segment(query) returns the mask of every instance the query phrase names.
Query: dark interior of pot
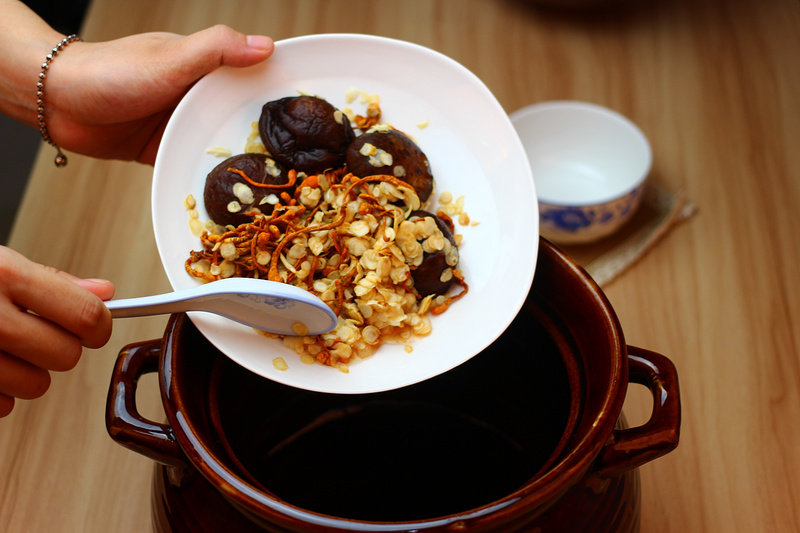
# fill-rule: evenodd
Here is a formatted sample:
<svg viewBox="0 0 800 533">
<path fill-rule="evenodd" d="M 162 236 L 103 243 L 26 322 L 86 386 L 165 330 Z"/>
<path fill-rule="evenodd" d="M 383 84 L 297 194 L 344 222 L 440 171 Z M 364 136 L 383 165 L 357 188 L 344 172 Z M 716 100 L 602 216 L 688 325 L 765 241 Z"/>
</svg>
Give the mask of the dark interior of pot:
<svg viewBox="0 0 800 533">
<path fill-rule="evenodd" d="M 575 418 L 573 396 L 580 387 L 576 375 L 565 366 L 561 349 L 542 323 L 547 319 L 532 308 L 520 314 L 509 329 L 492 347 L 465 364 L 432 380 L 393 391 L 363 395 L 334 395 L 311 392 L 284 386 L 258 377 L 217 352 L 186 319 L 181 337 L 192 364 L 180 366 L 182 372 L 190 372 L 194 394 L 185 403 L 187 419 L 203 421 L 194 429 L 222 462 L 255 487 L 295 506 L 318 513 L 345 518 L 372 521 L 416 520 L 453 514 L 488 504 L 518 489 L 557 458 Z"/>
<path fill-rule="evenodd" d="M 516 491 L 558 465 L 590 428 L 597 413 L 585 405 L 588 396 L 600 396 L 609 389 L 600 382 L 614 373 L 609 362 L 592 363 L 591 351 L 609 352 L 600 330 L 609 326 L 595 308 L 588 316 L 571 316 L 569 298 L 586 299 L 586 289 L 562 292 L 573 276 L 585 276 L 571 268 L 547 245 L 540 255 L 537 280 L 523 309 L 505 333 L 483 352 L 457 368 L 425 382 L 393 391 L 362 395 L 331 395 L 290 388 L 255 375 L 223 356 L 201 336 L 187 318 L 180 315 L 168 329 L 167 342 L 172 382 L 181 384 L 174 400 L 199 440 L 218 461 L 266 497 L 275 498 L 305 510 L 341 518 L 380 522 L 421 520 L 455 514 L 487 505 Z M 587 376 L 586 367 L 596 368 L 599 377 Z M 595 333 L 574 331 L 586 325 Z"/>
</svg>

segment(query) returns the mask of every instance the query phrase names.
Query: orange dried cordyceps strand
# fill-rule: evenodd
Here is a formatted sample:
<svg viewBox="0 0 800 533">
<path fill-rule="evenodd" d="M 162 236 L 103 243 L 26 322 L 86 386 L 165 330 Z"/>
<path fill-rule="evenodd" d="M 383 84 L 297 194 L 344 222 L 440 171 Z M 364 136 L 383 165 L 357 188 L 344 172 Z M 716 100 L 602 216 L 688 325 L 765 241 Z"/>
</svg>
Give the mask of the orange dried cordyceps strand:
<svg viewBox="0 0 800 533">
<path fill-rule="evenodd" d="M 202 279 L 208 282 L 217 280 L 215 277 L 207 273 L 202 272 L 193 268 L 191 265 L 198 260 L 203 259 L 203 257 L 198 255 L 193 255 L 198 253 L 193 251 L 192 254 L 185 262 L 185 269 L 191 276 Z"/>
<path fill-rule="evenodd" d="M 271 189 L 289 189 L 295 185 L 297 177 L 297 173 L 294 169 L 287 171 L 288 183 L 278 185 L 265 183 L 259 183 L 252 179 L 242 170 L 230 166 L 227 171 L 237 174 L 248 183 L 253 186 L 260 188 Z"/>
<path fill-rule="evenodd" d="M 273 281 L 281 281 L 277 266 L 280 255 L 288 243 L 294 240 L 297 236 L 314 231 L 318 231 L 330 229 L 337 227 L 344 223 L 346 215 L 346 210 L 344 206 L 340 209 L 338 218 L 332 222 L 326 224 L 322 224 L 314 226 L 306 226 L 285 235 L 278 245 L 273 253 L 270 264 L 269 279 Z"/>
<path fill-rule="evenodd" d="M 444 303 L 431 308 L 431 313 L 437 315 L 446 311 L 450 305 L 462 297 L 467 293 L 469 288 L 462 274 L 455 269 L 453 269 L 453 275 L 457 283 L 463 287 L 462 291 L 454 295 L 447 298 Z"/>
<path fill-rule="evenodd" d="M 327 349 L 323 347 L 323 348 L 314 358 L 320 363 L 327 366 L 331 366 L 332 355 Z"/>
<path fill-rule="evenodd" d="M 380 122 L 382 112 L 379 105 L 374 102 L 368 104 L 367 109 L 367 116 L 356 115 L 353 121 L 358 129 L 365 131 L 376 124 Z"/>
<path fill-rule="evenodd" d="M 318 175 L 314 174 L 315 175 L 308 176 L 300 183 L 296 189 L 294 194 L 295 198 L 299 197 L 301 189 L 305 187 L 315 188 L 319 187 L 319 182 Z"/>
<path fill-rule="evenodd" d="M 272 238 L 271 240 L 272 235 L 267 231 L 263 231 L 258 233 L 256 239 L 254 239 L 258 248 L 262 250 L 266 250 L 267 246 L 272 243 Z"/>
</svg>

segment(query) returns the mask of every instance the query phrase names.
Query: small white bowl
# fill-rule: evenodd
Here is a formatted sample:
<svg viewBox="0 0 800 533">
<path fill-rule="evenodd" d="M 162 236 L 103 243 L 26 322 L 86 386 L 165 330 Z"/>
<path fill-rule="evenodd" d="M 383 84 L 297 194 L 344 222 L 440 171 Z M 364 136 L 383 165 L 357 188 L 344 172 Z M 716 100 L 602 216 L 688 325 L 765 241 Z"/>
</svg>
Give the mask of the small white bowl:
<svg viewBox="0 0 800 533">
<path fill-rule="evenodd" d="M 621 114 L 599 105 L 575 101 L 550 101 L 536 104 L 520 109 L 509 116 L 522 142 L 530 163 L 537 191 L 540 215 L 540 233 L 546 238 L 560 244 L 587 243 L 609 235 L 630 219 L 641 203 L 646 180 L 652 166 L 652 151 L 648 140 L 637 126 Z"/>
</svg>

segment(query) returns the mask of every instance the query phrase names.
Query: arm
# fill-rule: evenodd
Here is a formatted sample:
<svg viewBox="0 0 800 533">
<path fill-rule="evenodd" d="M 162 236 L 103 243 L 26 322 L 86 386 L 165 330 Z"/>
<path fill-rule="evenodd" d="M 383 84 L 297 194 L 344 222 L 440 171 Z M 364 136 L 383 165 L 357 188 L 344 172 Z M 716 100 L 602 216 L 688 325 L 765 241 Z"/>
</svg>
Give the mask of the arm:
<svg viewBox="0 0 800 533">
<path fill-rule="evenodd" d="M 134 160 L 152 164 L 167 120 L 175 105 L 194 82 L 221 65 L 243 67 L 265 60 L 273 51 L 272 39 L 262 36 L 247 36 L 225 26 L 218 25 L 187 36 L 159 32 L 134 35 L 102 43 L 74 42 L 62 51 L 48 69 L 45 96 L 45 116 L 50 136 L 62 148 L 95 157 Z M 0 111 L 36 128 L 36 83 L 44 58 L 64 36 L 54 31 L 18 0 L 0 0 L 0 51 Z"/>
<path fill-rule="evenodd" d="M 0 111 L 13 118 L 32 126 L 36 124 L 36 85 L 40 68 L 47 54 L 64 36 L 51 28 L 26 6 L 17 0 L 0 0 L 0 59 Z"/>
</svg>

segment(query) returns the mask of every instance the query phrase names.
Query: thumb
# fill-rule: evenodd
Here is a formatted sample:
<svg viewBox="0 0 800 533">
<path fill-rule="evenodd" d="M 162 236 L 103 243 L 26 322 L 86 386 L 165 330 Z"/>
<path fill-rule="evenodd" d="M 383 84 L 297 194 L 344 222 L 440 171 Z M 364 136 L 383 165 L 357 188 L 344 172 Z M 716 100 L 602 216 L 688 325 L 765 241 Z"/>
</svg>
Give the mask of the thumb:
<svg viewBox="0 0 800 533">
<path fill-rule="evenodd" d="M 181 50 L 185 59 L 184 65 L 194 72 L 194 77 L 199 78 L 222 65 L 237 67 L 243 67 L 253 65 L 267 59 L 272 53 L 274 49 L 274 43 L 272 39 L 266 36 L 258 35 L 246 35 L 224 25 L 217 25 L 189 35 L 180 40 Z"/>
</svg>

